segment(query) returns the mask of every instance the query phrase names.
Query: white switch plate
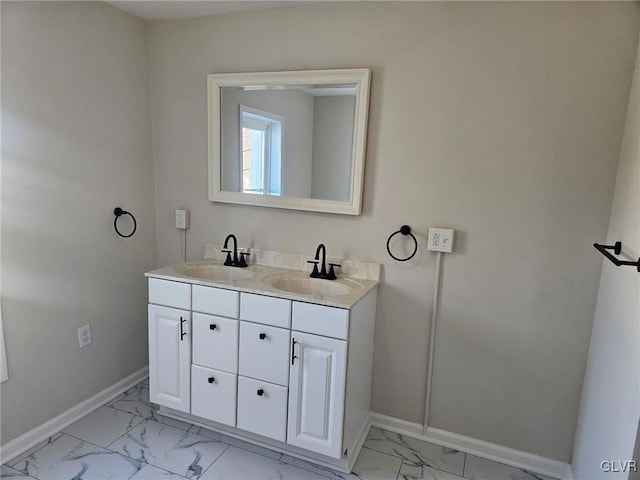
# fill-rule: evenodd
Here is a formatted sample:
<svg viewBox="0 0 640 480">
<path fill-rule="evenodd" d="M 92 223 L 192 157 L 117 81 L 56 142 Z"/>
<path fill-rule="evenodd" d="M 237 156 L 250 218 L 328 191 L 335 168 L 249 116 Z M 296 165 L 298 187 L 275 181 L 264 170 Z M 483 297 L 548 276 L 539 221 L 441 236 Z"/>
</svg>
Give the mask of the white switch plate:
<svg viewBox="0 0 640 480">
<path fill-rule="evenodd" d="M 189 210 L 184 209 L 182 210 L 175 210 L 175 223 L 177 229 L 188 229 L 189 227 L 190 219 Z"/>
<path fill-rule="evenodd" d="M 89 324 L 85 325 L 85 326 L 78 328 L 78 335 L 80 349 L 92 343 L 92 339 L 91 328 Z"/>
<path fill-rule="evenodd" d="M 429 228 L 427 249 L 431 251 L 450 253 L 452 252 L 453 241 L 454 237 L 454 229 Z"/>
</svg>

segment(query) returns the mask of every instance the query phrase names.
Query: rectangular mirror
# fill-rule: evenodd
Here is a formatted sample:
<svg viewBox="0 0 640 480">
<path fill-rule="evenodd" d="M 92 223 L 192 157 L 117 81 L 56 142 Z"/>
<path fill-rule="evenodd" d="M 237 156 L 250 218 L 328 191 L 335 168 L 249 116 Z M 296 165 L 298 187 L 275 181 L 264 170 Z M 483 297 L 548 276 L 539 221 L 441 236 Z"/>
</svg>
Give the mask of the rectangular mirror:
<svg viewBox="0 0 640 480">
<path fill-rule="evenodd" d="M 221 202 L 302 210 L 357 215 L 361 212 L 370 74 L 369 68 L 332 70 L 224 74 L 208 74 L 209 166 L 209 200 Z"/>
</svg>

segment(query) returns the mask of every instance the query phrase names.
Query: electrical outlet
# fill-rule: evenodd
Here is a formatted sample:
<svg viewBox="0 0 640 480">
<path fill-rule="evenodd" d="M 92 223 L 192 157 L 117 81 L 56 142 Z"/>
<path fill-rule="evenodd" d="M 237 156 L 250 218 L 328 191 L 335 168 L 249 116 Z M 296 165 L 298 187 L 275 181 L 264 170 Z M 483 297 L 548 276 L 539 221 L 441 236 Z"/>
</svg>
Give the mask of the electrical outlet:
<svg viewBox="0 0 640 480">
<path fill-rule="evenodd" d="M 78 335 L 80 349 L 92 343 L 92 339 L 91 328 L 89 324 L 81 327 L 77 329 Z"/>
<path fill-rule="evenodd" d="M 429 228 L 428 239 L 428 244 L 427 246 L 428 250 L 448 253 L 452 252 L 454 233 L 454 229 Z"/>
<path fill-rule="evenodd" d="M 190 217 L 189 210 L 185 209 L 175 211 L 175 224 L 177 229 L 189 229 Z"/>
</svg>

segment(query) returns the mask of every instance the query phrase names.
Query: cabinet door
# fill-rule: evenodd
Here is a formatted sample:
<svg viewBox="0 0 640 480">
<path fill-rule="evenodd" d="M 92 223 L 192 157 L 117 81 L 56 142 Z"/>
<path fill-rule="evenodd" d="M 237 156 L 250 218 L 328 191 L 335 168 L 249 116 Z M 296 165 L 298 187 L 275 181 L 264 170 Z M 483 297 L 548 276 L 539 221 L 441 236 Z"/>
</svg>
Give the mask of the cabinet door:
<svg viewBox="0 0 640 480">
<path fill-rule="evenodd" d="M 149 367 L 150 401 L 168 407 L 188 413 L 190 409 L 190 382 L 191 332 L 190 312 L 156 305 L 149 305 L 148 310 L 149 345 Z"/>
<path fill-rule="evenodd" d="M 287 443 L 335 458 L 342 458 L 342 445 L 346 368 L 347 341 L 340 340 L 292 331 L 293 350 L 290 370 L 288 427 L 287 432 Z"/>
</svg>

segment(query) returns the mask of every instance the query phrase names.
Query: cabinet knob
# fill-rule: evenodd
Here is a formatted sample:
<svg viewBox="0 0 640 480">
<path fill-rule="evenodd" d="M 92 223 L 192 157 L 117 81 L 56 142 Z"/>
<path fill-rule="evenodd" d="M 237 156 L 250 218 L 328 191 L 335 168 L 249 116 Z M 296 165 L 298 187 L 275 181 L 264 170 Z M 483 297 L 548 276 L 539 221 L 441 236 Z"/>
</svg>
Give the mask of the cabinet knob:
<svg viewBox="0 0 640 480">
<path fill-rule="evenodd" d="M 259 336 L 260 339 L 263 340 L 267 337 L 266 333 L 260 333 Z"/>
<path fill-rule="evenodd" d="M 258 389 L 257 391 L 257 395 L 259 396 L 263 396 L 264 392 L 264 390 L 262 389 Z"/>
<path fill-rule="evenodd" d="M 213 384 L 215 382 L 215 378 L 213 377 L 209 377 L 208 379 L 208 383 Z"/>
<path fill-rule="evenodd" d="M 216 324 L 210 324 L 210 330 L 214 330 L 218 327 L 217 326 Z"/>
</svg>

